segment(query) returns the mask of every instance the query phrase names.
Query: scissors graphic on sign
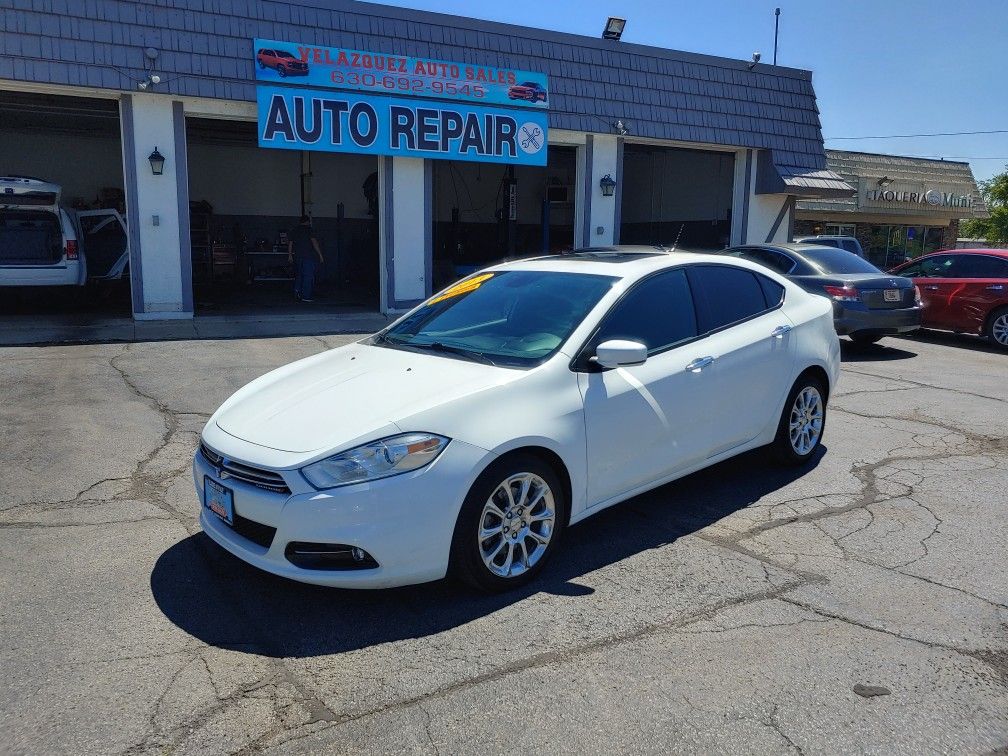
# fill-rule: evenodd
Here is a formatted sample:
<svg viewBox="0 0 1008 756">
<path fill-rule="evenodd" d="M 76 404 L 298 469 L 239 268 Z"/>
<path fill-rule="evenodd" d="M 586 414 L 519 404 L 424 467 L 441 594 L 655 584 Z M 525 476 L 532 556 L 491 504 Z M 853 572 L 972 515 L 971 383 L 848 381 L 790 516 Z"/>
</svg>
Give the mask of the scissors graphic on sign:
<svg viewBox="0 0 1008 756">
<path fill-rule="evenodd" d="M 522 149 L 527 152 L 538 151 L 541 147 L 542 129 L 537 126 L 530 126 L 530 124 L 524 124 L 521 129 L 522 138 L 521 145 Z"/>
</svg>

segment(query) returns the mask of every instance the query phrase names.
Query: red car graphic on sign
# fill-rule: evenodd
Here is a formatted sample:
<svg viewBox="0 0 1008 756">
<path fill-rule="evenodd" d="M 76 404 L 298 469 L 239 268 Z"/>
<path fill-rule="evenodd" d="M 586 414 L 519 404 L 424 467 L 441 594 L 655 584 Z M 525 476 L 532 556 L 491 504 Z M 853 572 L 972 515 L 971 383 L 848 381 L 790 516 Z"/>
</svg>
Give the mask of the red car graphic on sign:
<svg viewBox="0 0 1008 756">
<path fill-rule="evenodd" d="M 539 84 L 535 82 L 524 82 L 526 83 L 512 85 L 508 91 L 508 98 L 512 100 L 518 99 L 533 102 L 541 101 L 545 103 L 547 100 L 547 90 Z"/>
<path fill-rule="evenodd" d="M 283 78 L 290 76 L 303 76 L 308 74 L 308 64 L 287 51 L 279 49 L 263 49 L 257 51 L 256 59 L 261 69 L 270 68 L 275 69 L 279 76 Z"/>
</svg>

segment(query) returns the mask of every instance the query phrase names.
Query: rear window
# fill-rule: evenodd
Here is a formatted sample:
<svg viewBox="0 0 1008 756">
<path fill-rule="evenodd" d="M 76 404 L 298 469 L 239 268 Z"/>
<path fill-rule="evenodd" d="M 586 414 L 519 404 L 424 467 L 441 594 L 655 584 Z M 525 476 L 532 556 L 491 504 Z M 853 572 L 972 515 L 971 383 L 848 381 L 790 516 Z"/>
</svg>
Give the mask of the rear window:
<svg viewBox="0 0 1008 756">
<path fill-rule="evenodd" d="M 0 209 L 0 264 L 13 265 L 29 265 L 52 264 L 59 261 L 63 256 L 63 237 L 59 219 L 55 213 L 47 211 L 36 211 Z"/>
<path fill-rule="evenodd" d="M 4 191 L 0 196 L 0 205 L 31 206 L 52 206 L 56 204 L 57 196 L 55 192 L 39 191 L 33 191 L 20 193 L 16 193 L 12 191 Z"/>
<path fill-rule="evenodd" d="M 881 275 L 882 271 L 859 256 L 842 249 L 830 247 L 808 247 L 802 249 L 802 256 L 821 273 L 828 274 L 832 273 L 841 274 L 870 273 Z"/>
</svg>

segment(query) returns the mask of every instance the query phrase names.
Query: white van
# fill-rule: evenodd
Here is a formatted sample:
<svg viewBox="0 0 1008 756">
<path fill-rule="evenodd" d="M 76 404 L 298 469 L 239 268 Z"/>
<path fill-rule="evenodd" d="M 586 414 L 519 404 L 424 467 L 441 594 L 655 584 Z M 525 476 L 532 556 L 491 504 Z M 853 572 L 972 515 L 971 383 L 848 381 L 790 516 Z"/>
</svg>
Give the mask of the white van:
<svg viewBox="0 0 1008 756">
<path fill-rule="evenodd" d="M 68 211 L 59 206 L 61 189 L 59 185 L 34 178 L 19 176 L 0 176 L 0 286 L 81 286 L 90 280 L 118 280 L 127 275 L 129 261 L 126 222 L 116 209 Z"/>
<path fill-rule="evenodd" d="M 84 285 L 87 279 L 87 267 L 79 246 L 76 229 L 68 213 L 59 206 L 61 187 L 38 179 L 20 176 L 1 176 L 0 181 L 0 286 L 33 286 Z"/>
</svg>

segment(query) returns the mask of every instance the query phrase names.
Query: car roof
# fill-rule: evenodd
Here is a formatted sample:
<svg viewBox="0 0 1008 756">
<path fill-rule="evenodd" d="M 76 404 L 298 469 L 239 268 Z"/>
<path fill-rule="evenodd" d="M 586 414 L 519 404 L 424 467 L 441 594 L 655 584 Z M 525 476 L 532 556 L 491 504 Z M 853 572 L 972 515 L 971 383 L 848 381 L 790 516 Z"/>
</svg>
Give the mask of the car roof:
<svg viewBox="0 0 1008 756">
<path fill-rule="evenodd" d="M 827 239 L 833 239 L 856 240 L 856 237 L 848 235 L 807 235 L 803 236 L 797 237 L 795 241 L 797 243 L 804 242 L 804 240 Z"/>
<path fill-rule="evenodd" d="M 609 276 L 619 278 L 636 279 L 653 272 L 683 264 L 718 263 L 735 265 L 765 273 L 763 267 L 745 260 L 697 251 L 668 250 L 662 247 L 621 245 L 617 246 L 578 249 L 567 253 L 517 260 L 486 268 L 485 272 L 513 270 L 568 272 Z"/>
<path fill-rule="evenodd" d="M 853 254 L 844 250 L 828 245 L 817 245 L 809 243 L 787 242 L 789 243 L 761 243 L 733 245 L 730 249 L 751 248 L 774 250 L 786 252 L 798 256 L 803 256 L 814 250 L 821 250 L 834 255 L 837 251 Z"/>
<path fill-rule="evenodd" d="M 1008 249 L 995 249 L 970 248 L 966 249 L 951 249 L 939 250 L 913 259 L 916 260 L 937 255 L 962 254 L 970 255 L 975 254 L 991 255 L 995 256 L 1008 258 Z"/>
</svg>

